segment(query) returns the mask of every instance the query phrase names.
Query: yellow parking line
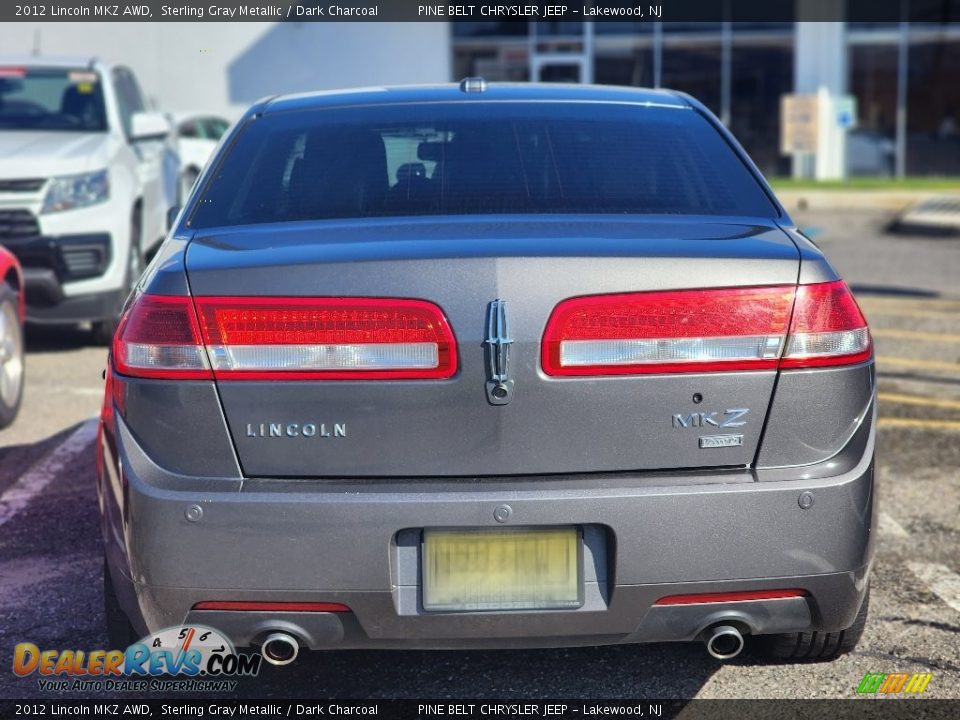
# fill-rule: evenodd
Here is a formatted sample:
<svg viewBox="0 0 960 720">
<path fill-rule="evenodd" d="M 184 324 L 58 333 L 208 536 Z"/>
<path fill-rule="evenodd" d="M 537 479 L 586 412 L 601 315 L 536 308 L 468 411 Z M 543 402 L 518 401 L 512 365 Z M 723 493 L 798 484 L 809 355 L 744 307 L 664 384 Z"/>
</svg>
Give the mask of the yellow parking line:
<svg viewBox="0 0 960 720">
<path fill-rule="evenodd" d="M 897 418 L 885 417 L 878 420 L 879 427 L 884 428 L 905 428 L 956 431 L 960 431 L 960 421 L 919 419 L 915 418 Z"/>
<path fill-rule="evenodd" d="M 895 365 L 928 369 L 935 370 L 945 370 L 960 373 L 960 363 L 923 360 L 888 356 L 877 356 L 876 361 L 882 370 L 885 365 Z"/>
<path fill-rule="evenodd" d="M 960 410 L 960 401 L 956 400 L 939 399 L 905 394 L 882 392 L 878 392 L 878 399 L 883 402 L 888 402 L 898 404 L 914 405 L 947 409 L 955 409 Z"/>
<path fill-rule="evenodd" d="M 960 335 L 902 330 L 888 329 L 872 329 L 871 332 L 874 337 L 883 337 L 913 340 L 925 342 L 960 343 Z"/>
</svg>

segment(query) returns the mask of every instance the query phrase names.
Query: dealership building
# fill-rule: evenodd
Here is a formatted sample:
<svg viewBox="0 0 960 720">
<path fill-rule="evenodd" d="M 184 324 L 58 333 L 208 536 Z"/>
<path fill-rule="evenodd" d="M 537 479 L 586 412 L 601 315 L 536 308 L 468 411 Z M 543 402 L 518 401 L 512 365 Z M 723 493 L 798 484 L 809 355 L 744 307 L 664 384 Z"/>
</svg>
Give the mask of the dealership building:
<svg viewBox="0 0 960 720">
<path fill-rule="evenodd" d="M 766 174 L 835 177 L 850 175 L 959 175 L 960 163 L 960 0 L 903 0 L 912 22 L 860 22 L 861 10 L 878 0 L 796 0 L 778 22 L 661 22 L 639 21 L 552 22 L 504 21 L 210 23 L 8 23 L 0 25 L 0 48 L 6 53 L 101 56 L 130 66 L 161 110 L 213 112 L 235 117 L 254 100 L 270 94 L 354 86 L 442 82 L 477 74 L 491 80 L 573 81 L 680 89 L 698 97 L 730 127 Z M 816 154 L 789 152 L 782 142 L 784 95 L 820 96 Z M 715 0 L 710 6 L 737 10 L 758 0 Z"/>
<path fill-rule="evenodd" d="M 911 23 L 846 21 L 844 17 L 857 0 L 826 0 L 797 0 L 792 22 L 678 22 L 458 23 L 452 26 L 453 76 L 481 75 L 490 80 L 584 81 L 597 83 L 670 88 L 687 92 L 701 100 L 727 124 L 767 175 L 791 175 L 796 165 L 792 156 L 781 153 L 782 96 L 825 93 L 831 98 L 848 98 L 840 111 L 821 118 L 826 123 L 835 123 L 843 141 L 833 145 L 827 175 L 960 175 L 960 4 L 940 1 L 915 2 Z M 804 10 L 818 20 L 804 20 Z M 835 14 L 835 21 L 818 19 Z"/>
</svg>

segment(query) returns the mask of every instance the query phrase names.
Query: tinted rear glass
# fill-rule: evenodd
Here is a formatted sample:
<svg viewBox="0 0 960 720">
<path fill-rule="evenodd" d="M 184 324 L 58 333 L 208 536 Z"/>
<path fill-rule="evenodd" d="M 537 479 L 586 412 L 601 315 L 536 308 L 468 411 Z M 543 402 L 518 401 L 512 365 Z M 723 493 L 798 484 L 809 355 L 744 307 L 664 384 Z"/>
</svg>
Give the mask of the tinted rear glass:
<svg viewBox="0 0 960 720">
<path fill-rule="evenodd" d="M 192 228 L 336 218 L 507 213 L 587 213 L 737 215 L 772 217 L 777 213 L 756 180 L 709 122 L 693 110 L 612 104 L 508 103 L 481 102 L 383 106 L 270 113 L 249 122 L 202 191 L 202 198 L 191 219 Z"/>
</svg>

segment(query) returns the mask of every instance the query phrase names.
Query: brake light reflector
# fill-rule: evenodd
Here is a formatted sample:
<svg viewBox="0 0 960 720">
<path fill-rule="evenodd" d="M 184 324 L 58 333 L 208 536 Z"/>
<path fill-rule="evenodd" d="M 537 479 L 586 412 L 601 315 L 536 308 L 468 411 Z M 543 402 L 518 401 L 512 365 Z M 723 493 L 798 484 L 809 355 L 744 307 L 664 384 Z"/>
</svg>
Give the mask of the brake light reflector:
<svg viewBox="0 0 960 720">
<path fill-rule="evenodd" d="M 191 610 L 245 611 L 266 612 L 321 612 L 344 613 L 350 612 L 350 608 L 344 604 L 328 602 L 305 602 L 291 601 L 273 602 L 251 601 L 203 601 L 195 604 Z"/>
<path fill-rule="evenodd" d="M 121 319 L 113 341 L 112 356 L 118 372 L 125 375 L 148 378 L 213 379 L 202 343 L 194 309 L 190 297 L 139 295 L 130 303 Z"/>
<path fill-rule="evenodd" d="M 803 589 L 776 589 L 774 590 L 762 590 L 740 591 L 720 593 L 703 593 L 667 596 L 656 601 L 654 605 L 680 605 L 710 603 L 737 602 L 757 600 L 771 600 L 800 597 L 804 597 L 808 594 Z"/>
<path fill-rule="evenodd" d="M 867 361 L 872 356 L 872 342 L 867 323 L 850 290 L 843 281 L 810 285 L 802 285 L 797 288 L 795 306 L 790 328 L 790 334 L 780 368 L 790 368 L 845 365 Z"/>
<path fill-rule="evenodd" d="M 794 298 L 794 286 L 761 287 L 646 292 L 573 298 L 558 304 L 547 323 L 542 350 L 542 366 L 547 375 L 575 376 L 775 369 L 782 351 Z"/>
<path fill-rule="evenodd" d="M 197 297 L 196 301 L 204 340 L 214 374 L 219 379 L 437 379 L 453 377 L 457 368 L 456 342 L 445 316 L 437 305 L 421 300 L 365 298 L 295 298 Z"/>
</svg>

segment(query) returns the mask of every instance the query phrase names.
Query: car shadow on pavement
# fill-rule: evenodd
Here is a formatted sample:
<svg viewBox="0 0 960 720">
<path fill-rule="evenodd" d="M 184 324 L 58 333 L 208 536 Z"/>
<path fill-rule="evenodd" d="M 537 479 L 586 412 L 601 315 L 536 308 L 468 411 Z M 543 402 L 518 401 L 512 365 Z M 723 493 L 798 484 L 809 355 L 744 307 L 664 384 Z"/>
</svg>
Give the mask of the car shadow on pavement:
<svg viewBox="0 0 960 720">
<path fill-rule="evenodd" d="M 74 430 L 76 426 L 72 426 L 61 431 L 36 443 L 25 443 L 13 445 L 5 445 L 3 435 L 0 433 L 0 493 L 19 479 L 36 462 L 41 459 L 61 442 Z"/>
<path fill-rule="evenodd" d="M 238 697 L 307 698 L 311 697 L 388 699 L 449 698 L 506 699 L 512 698 L 545 699 L 580 697 L 593 699 L 692 698 L 720 666 L 718 662 L 709 657 L 701 643 L 660 644 L 525 650 L 441 651 L 349 651 L 308 653 L 284 669 L 265 665 L 257 678 L 241 680 L 237 688 Z"/>
<path fill-rule="evenodd" d="M 856 283 L 850 285 L 851 289 L 856 296 L 869 296 L 898 297 L 906 299 L 914 298 L 927 299 L 933 299 L 941 297 L 940 293 L 927 289 Z"/>
<path fill-rule="evenodd" d="M 26 331 L 26 349 L 29 354 L 44 353 L 51 353 L 81 349 L 88 347 L 95 347 L 90 330 L 80 326 L 62 325 L 41 326 L 35 325 L 28 325 Z"/>
</svg>

